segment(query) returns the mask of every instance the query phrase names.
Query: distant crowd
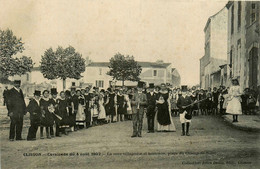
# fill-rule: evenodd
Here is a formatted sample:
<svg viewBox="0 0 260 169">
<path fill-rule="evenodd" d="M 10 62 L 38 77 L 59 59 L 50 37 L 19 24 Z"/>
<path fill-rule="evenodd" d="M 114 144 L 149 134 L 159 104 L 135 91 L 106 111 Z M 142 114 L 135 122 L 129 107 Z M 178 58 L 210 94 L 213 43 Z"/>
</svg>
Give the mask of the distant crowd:
<svg viewBox="0 0 260 169">
<path fill-rule="evenodd" d="M 185 85 L 180 88 L 167 88 L 165 84 L 158 86 L 154 86 L 154 84 L 150 84 L 146 88 L 145 83 L 138 83 L 138 87 L 111 87 L 106 90 L 97 87 L 75 88 L 72 87 L 71 90 L 62 91 L 58 93 L 56 87 L 48 90 L 34 92 L 34 97 L 30 99 L 29 105 L 25 105 L 23 94 L 20 88 L 20 81 L 15 81 L 12 89 L 4 91 L 4 103 L 7 107 L 11 121 L 9 138 L 12 142 L 16 134 L 16 140 L 22 140 L 21 134 L 23 123 L 23 116 L 29 111 L 31 124 L 28 134 L 27 140 L 36 140 L 36 134 L 39 126 L 40 130 L 40 138 L 44 140 L 44 128 L 46 133 L 46 138 L 61 137 L 63 133 L 66 136 L 70 132 L 105 124 L 118 122 L 122 121 L 133 120 L 133 137 L 141 137 L 143 113 L 147 115 L 148 125 L 148 132 L 153 134 L 155 121 L 156 119 L 158 124 L 157 131 L 176 131 L 175 126 L 172 120 L 172 116 L 180 116 L 180 120 L 182 124 L 182 135 L 189 135 L 189 128 L 191 116 L 206 115 L 225 115 L 229 103 L 235 97 L 240 103 L 230 104 L 229 113 L 234 115 L 234 122 L 237 122 L 237 114 L 255 115 L 259 107 L 259 92 L 248 88 L 244 89 L 243 93 L 239 93 L 238 80 L 231 88 L 223 86 L 206 89 L 201 89 L 196 87 L 188 88 Z M 242 112 L 240 114 L 235 107 L 239 107 L 241 103 Z M 187 127 L 185 132 L 185 122 Z"/>
<path fill-rule="evenodd" d="M 222 115 L 226 113 L 226 110 L 229 99 L 230 101 L 230 96 L 229 91 L 230 87 L 221 86 L 219 87 L 214 87 L 213 90 L 211 88 L 205 89 L 199 89 L 195 87 L 190 88 L 188 94 L 192 99 L 194 101 L 205 100 L 201 102 L 192 106 L 193 114 L 194 115 Z M 258 110 L 259 104 L 259 88 L 258 90 L 254 90 L 249 88 L 245 88 L 243 92 L 242 91 L 240 97 L 241 99 L 242 113 L 246 115 L 255 115 Z M 176 103 L 178 98 L 181 94 L 181 90 L 179 88 L 171 90 L 170 91 L 172 96 L 171 97 L 171 101 L 173 110 L 172 110 L 175 115 L 178 115 L 178 107 L 175 106 L 175 102 Z"/>
</svg>

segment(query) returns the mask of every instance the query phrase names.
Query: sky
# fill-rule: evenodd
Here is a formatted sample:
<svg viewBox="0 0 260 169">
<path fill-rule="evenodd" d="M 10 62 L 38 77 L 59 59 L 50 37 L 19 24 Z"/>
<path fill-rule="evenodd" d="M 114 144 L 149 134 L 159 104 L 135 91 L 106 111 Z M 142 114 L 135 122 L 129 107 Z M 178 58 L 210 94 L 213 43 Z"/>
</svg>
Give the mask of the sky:
<svg viewBox="0 0 260 169">
<path fill-rule="evenodd" d="M 0 29 L 4 30 L 8 28 L 12 30 L 17 37 L 21 37 L 25 45 L 25 51 L 20 55 L 31 56 L 37 67 L 45 50 L 51 47 L 55 49 L 59 46 L 66 48 L 70 45 L 74 47 L 84 58 L 88 57 L 93 61 L 102 62 L 106 62 L 118 52 L 125 55 L 133 55 L 137 61 L 151 61 L 162 60 L 165 62 L 172 63 L 172 67 L 177 69 L 181 76 L 181 83 L 189 85 L 199 84 L 199 60 L 204 54 L 204 40 L 205 38 L 203 30 L 208 18 L 224 8 L 227 2 L 226 0 L 153 0 L 49 0 L 0 0 Z"/>
</svg>

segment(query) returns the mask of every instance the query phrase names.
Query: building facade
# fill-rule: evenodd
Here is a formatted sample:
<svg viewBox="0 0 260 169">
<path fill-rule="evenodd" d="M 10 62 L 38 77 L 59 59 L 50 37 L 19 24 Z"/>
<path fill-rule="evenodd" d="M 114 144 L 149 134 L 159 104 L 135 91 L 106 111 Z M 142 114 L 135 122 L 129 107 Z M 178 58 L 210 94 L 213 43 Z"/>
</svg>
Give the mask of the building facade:
<svg viewBox="0 0 260 169">
<path fill-rule="evenodd" d="M 216 87 L 220 85 L 219 80 L 220 82 L 220 76 L 221 74 L 218 67 L 226 63 L 227 45 L 227 19 L 228 11 L 226 7 L 224 7 L 224 8 L 214 15 L 210 17 L 209 18 L 206 24 L 204 29 L 205 37 L 204 51 L 204 55 L 200 60 L 200 84 L 201 88 Z"/>
<path fill-rule="evenodd" d="M 228 9 L 228 49 L 227 62 L 228 60 L 227 73 L 228 79 L 235 78 L 239 80 L 241 88 L 243 89 L 247 87 L 255 88 L 260 85 L 259 62 L 259 45 L 260 41 L 259 30 L 259 14 L 260 2 L 254 1 L 229 1 L 226 5 Z"/>
<path fill-rule="evenodd" d="M 159 85 L 162 83 L 166 83 L 170 84 L 175 87 L 176 86 L 180 86 L 180 76 L 177 70 L 171 68 L 171 64 L 169 63 L 147 62 L 138 62 L 138 64 L 142 67 L 142 71 L 140 75 L 140 79 L 148 84 L 149 83 L 154 83 L 155 85 Z M 96 86 L 102 88 L 106 88 L 112 85 L 120 86 L 122 85 L 122 81 L 117 81 L 113 80 L 111 76 L 107 75 L 107 73 L 109 70 L 109 62 L 92 62 L 86 67 L 86 71 L 84 73 L 84 82 L 87 83 L 91 84 L 92 86 Z M 125 81 L 125 85 L 128 86 L 134 86 L 138 83 L 137 82 Z"/>
<path fill-rule="evenodd" d="M 94 86 L 106 89 L 107 88 L 112 85 L 117 86 L 121 86 L 123 82 L 113 80 L 111 76 L 107 75 L 107 73 L 109 70 L 109 62 L 90 62 L 86 67 L 85 71 L 82 75 L 82 78 L 78 80 L 74 79 L 69 79 L 71 78 L 66 79 L 66 89 L 70 89 L 72 87 L 80 87 L 84 88 L 87 86 Z M 160 85 L 161 83 L 165 83 L 170 84 L 174 87 L 180 86 L 180 81 L 181 79 L 177 69 L 171 68 L 171 63 L 147 62 L 137 62 L 142 68 L 142 72 L 140 75 L 141 80 L 147 83 L 153 83 L 156 85 Z M 32 96 L 35 89 L 43 91 L 45 89 L 49 89 L 53 87 L 57 88 L 58 92 L 63 90 L 63 80 L 59 79 L 50 80 L 45 78 L 41 72 L 39 67 L 35 67 L 29 72 L 21 76 L 16 76 L 10 77 L 10 80 L 14 80 L 18 79 L 21 80 L 22 88 L 24 92 L 28 95 Z M 136 86 L 137 82 L 125 81 L 125 86 Z"/>
<path fill-rule="evenodd" d="M 255 1 L 251 1 L 246 3 L 246 31 L 246 45 L 245 43 L 246 51 L 246 57 L 248 64 L 246 71 L 248 74 L 247 83 L 249 88 L 256 89 L 260 84 L 260 57 L 259 59 L 260 51 L 260 2 Z"/>
</svg>

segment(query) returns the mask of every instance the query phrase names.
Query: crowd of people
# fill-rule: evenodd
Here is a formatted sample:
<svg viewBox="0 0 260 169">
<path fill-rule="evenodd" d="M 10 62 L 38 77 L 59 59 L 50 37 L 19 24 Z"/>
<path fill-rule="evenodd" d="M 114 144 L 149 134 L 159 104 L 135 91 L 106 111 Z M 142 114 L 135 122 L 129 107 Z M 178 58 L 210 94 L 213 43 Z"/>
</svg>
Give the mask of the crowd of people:
<svg viewBox="0 0 260 169">
<path fill-rule="evenodd" d="M 29 103 L 26 107 L 23 94 L 20 88 L 20 81 L 14 81 L 14 87 L 6 92 L 5 101 L 11 121 L 9 139 L 13 142 L 16 135 L 16 140 L 22 140 L 21 136 L 23 124 L 23 117 L 28 111 L 30 114 L 30 125 L 27 138 L 28 141 L 36 140 L 36 133 L 40 127 L 40 138 L 44 140 L 44 129 L 48 140 L 54 137 L 61 137 L 69 134 L 69 132 L 85 129 L 99 125 L 124 121 L 133 120 L 133 132 L 132 137 L 142 137 L 143 118 L 146 114 L 148 127 L 148 133 L 152 133 L 156 131 L 161 132 L 177 131 L 171 116 L 179 116 L 182 127 L 182 135 L 189 136 L 189 130 L 192 116 L 205 115 L 222 115 L 226 113 L 233 115 L 233 122 L 237 122 L 239 114 L 254 114 L 257 106 L 259 106 L 259 95 L 255 92 L 249 89 L 245 89 L 243 94 L 240 91 L 238 80 L 233 79 L 231 87 L 227 88 L 223 86 L 216 88 L 206 90 L 193 87 L 189 89 L 186 85 L 179 88 L 170 89 L 163 83 L 159 86 L 155 86 L 151 82 L 147 88 L 145 83 L 140 81 L 136 87 L 110 87 L 106 90 L 97 87 L 75 88 L 58 93 L 56 88 L 42 91 L 35 90 L 33 99 L 32 97 Z"/>
</svg>

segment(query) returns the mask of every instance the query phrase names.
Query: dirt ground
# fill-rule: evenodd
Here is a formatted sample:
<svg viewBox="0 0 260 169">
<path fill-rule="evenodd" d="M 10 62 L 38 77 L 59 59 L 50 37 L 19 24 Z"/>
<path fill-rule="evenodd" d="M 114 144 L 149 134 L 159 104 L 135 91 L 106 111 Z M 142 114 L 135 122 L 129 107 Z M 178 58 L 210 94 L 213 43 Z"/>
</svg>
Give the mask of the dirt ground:
<svg viewBox="0 0 260 169">
<path fill-rule="evenodd" d="M 147 133 L 147 126 L 146 119 L 144 119 L 143 138 L 131 138 L 132 130 L 132 121 L 120 122 L 84 129 L 59 138 L 45 139 L 39 139 L 39 131 L 37 134 L 37 141 L 17 141 L 11 142 L 8 140 L 9 130 L 9 120 L 6 116 L 5 110 L 1 108 L 1 126 L 1 168 L 18 168 L 20 169 L 24 168 L 28 169 L 33 168 L 60 168 L 64 169 L 71 168 L 111 168 L 115 169 L 130 168 L 140 169 L 149 168 L 240 168 L 258 168 L 259 164 L 259 133 L 241 131 L 226 125 L 221 118 L 213 116 L 202 116 L 194 117 L 192 120 L 190 137 L 185 136 L 181 136 L 181 126 L 179 122 L 178 117 L 174 117 L 174 121 L 177 131 L 164 133 L 165 132 Z M 23 133 L 23 138 L 26 138 L 29 123 L 27 114 L 25 118 Z"/>
</svg>

